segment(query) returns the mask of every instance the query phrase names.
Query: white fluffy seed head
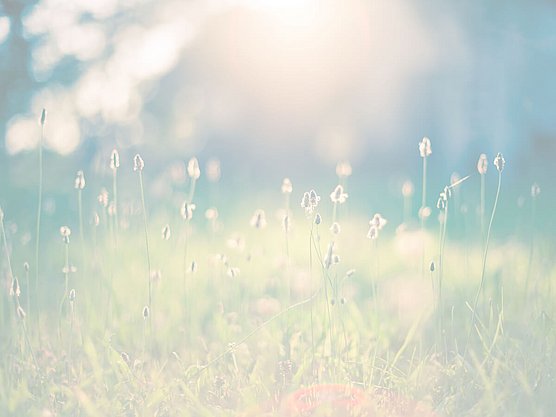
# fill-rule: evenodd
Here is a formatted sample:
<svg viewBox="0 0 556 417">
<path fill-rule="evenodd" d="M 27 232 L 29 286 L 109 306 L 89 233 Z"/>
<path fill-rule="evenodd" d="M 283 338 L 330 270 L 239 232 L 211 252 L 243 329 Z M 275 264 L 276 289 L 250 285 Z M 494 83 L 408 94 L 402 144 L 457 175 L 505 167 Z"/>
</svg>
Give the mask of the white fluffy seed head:
<svg viewBox="0 0 556 417">
<path fill-rule="evenodd" d="M 477 169 L 480 175 L 485 175 L 487 171 L 488 167 L 488 160 L 486 154 L 482 153 L 484 154 L 481 154 L 477 163 Z"/>
<path fill-rule="evenodd" d="M 74 185 L 75 189 L 83 190 L 85 187 L 85 179 L 84 174 L 82 170 L 79 170 L 76 175 L 75 181 Z"/>
<path fill-rule="evenodd" d="M 215 183 L 219 181 L 221 177 L 221 167 L 220 160 L 215 158 L 210 158 L 206 165 L 206 175 L 209 182 L 211 182 Z M 200 171 L 199 174 L 200 176 Z"/>
<path fill-rule="evenodd" d="M 12 282 L 9 293 L 11 297 L 20 297 L 21 292 L 19 282 L 17 277 L 13 277 Z"/>
<path fill-rule="evenodd" d="M 136 154 L 134 158 L 134 171 L 142 171 L 144 167 L 144 162 L 142 158 L 139 154 Z"/>
<path fill-rule="evenodd" d="M 505 166 L 505 160 L 502 154 L 499 152 L 496 157 L 494 161 L 494 164 L 499 172 L 501 173 L 503 170 Z"/>
<path fill-rule="evenodd" d="M 432 154 L 431 143 L 429 138 L 427 137 L 423 137 L 423 138 L 419 144 L 419 148 L 420 156 L 423 158 L 425 158 Z"/>
<path fill-rule="evenodd" d="M 409 180 L 408 180 L 404 182 L 402 186 L 402 195 L 405 197 L 411 197 L 414 193 L 414 187 L 413 183 Z"/>
<path fill-rule="evenodd" d="M 75 289 L 71 289 L 71 290 L 69 294 L 69 300 L 72 304 L 74 302 L 76 297 L 76 293 Z"/>
<path fill-rule="evenodd" d="M 371 225 L 367 234 L 367 237 L 372 240 L 374 240 L 378 238 L 379 231 L 378 228 L 373 225 Z"/>
<path fill-rule="evenodd" d="M 182 204 L 180 211 L 182 218 L 187 221 L 192 219 L 193 213 L 196 207 L 194 203 L 188 203 L 187 201 Z"/>
<path fill-rule="evenodd" d="M 331 226 L 330 228 L 330 232 L 334 235 L 339 235 L 341 231 L 341 228 L 339 223 L 338 222 L 334 222 Z"/>
<path fill-rule="evenodd" d="M 531 194 L 532 198 L 534 198 L 538 197 L 541 191 L 540 187 L 537 183 L 533 183 L 531 187 Z"/>
<path fill-rule="evenodd" d="M 316 225 L 320 225 L 322 222 L 322 218 L 320 214 L 321 213 L 317 213 L 315 216 L 314 222 Z"/>
<path fill-rule="evenodd" d="M 108 192 L 105 188 L 102 188 L 97 198 L 97 200 L 102 207 L 106 208 L 108 205 L 108 201 L 109 197 Z"/>
<path fill-rule="evenodd" d="M 200 170 L 199 163 L 196 157 L 194 157 L 189 160 L 187 167 L 187 171 L 188 175 L 191 179 L 197 180 L 200 176 Z"/>
<path fill-rule="evenodd" d="M 261 229 L 265 228 L 267 224 L 264 210 L 260 209 L 256 210 L 252 217 L 250 221 L 250 225 L 253 227 L 257 229 Z"/>
<path fill-rule="evenodd" d="M 45 127 L 44 126 L 46 121 L 47 113 L 47 112 L 45 108 L 43 108 L 41 113 L 40 122 L 41 126 Z"/>
<path fill-rule="evenodd" d="M 110 158 L 110 168 L 114 171 L 115 171 L 119 168 L 120 164 L 120 158 L 117 149 L 113 149 Z"/>
<path fill-rule="evenodd" d="M 69 242 L 69 238 L 71 234 L 71 229 L 67 226 L 61 226 L 59 230 L 64 242 L 64 243 L 68 244 Z"/>
<path fill-rule="evenodd" d="M 337 185 L 330 195 L 330 198 L 333 203 L 343 204 L 347 199 L 348 198 L 348 194 L 344 192 L 343 186 L 341 185 Z"/>
<path fill-rule="evenodd" d="M 281 190 L 282 194 L 291 194 L 293 190 L 293 188 L 291 180 L 288 178 L 284 178 L 282 183 Z"/>
<path fill-rule="evenodd" d="M 341 179 L 347 178 L 348 177 L 352 175 L 352 168 L 349 162 L 347 161 L 340 161 L 336 166 L 336 175 Z"/>
<path fill-rule="evenodd" d="M 210 207 L 212 208 L 208 208 L 205 212 L 205 218 L 210 221 L 215 221 L 218 217 L 218 210 L 214 207 Z"/>
<path fill-rule="evenodd" d="M 369 224 L 374 227 L 378 230 L 380 230 L 386 225 L 388 221 L 384 218 L 382 216 L 380 213 L 376 213 L 370 221 Z"/>
<path fill-rule="evenodd" d="M 171 232 L 169 224 L 167 224 L 163 227 L 162 232 L 162 239 L 167 241 L 169 240 L 171 236 Z"/>
</svg>

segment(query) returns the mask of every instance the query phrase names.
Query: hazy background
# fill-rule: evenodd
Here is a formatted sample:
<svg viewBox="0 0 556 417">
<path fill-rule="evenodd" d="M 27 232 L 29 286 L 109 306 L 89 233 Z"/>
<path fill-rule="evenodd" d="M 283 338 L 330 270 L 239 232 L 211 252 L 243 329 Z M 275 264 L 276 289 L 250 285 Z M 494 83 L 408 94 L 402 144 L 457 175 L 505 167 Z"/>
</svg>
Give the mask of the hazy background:
<svg viewBox="0 0 556 417">
<path fill-rule="evenodd" d="M 387 208 L 382 195 L 398 196 L 401 181 L 412 177 L 419 191 L 420 162 L 417 145 L 424 134 L 432 140 L 430 205 L 455 170 L 463 175 L 474 172 L 478 155 L 484 151 L 491 161 L 497 151 L 503 151 L 507 162 L 506 202 L 514 207 L 519 196 L 527 196 L 533 180 L 541 184 L 546 208 L 554 207 L 553 160 L 556 149 L 556 3 L 552 1 L 511 2 L 375 1 L 349 0 L 152 0 L 45 0 L 37 2 L 4 0 L 0 6 L 0 66 L 1 198 L 8 204 L 17 197 L 22 210 L 35 210 L 36 165 L 40 110 L 47 107 L 47 192 L 52 196 L 70 193 L 75 171 L 82 168 L 95 187 L 111 184 L 106 160 L 115 145 L 122 151 L 122 169 L 130 170 L 133 153 L 140 151 L 147 164 L 152 195 L 164 196 L 181 187 L 164 188 L 169 168 L 179 171 L 181 162 L 196 154 L 204 165 L 211 156 L 221 159 L 223 199 L 252 190 L 271 189 L 278 192 L 282 176 L 291 176 L 298 194 L 308 185 L 334 184 L 334 166 L 338 160 L 349 159 L 355 169 L 351 188 L 363 210 Z M 489 184 L 493 186 L 496 179 L 491 165 Z"/>
</svg>

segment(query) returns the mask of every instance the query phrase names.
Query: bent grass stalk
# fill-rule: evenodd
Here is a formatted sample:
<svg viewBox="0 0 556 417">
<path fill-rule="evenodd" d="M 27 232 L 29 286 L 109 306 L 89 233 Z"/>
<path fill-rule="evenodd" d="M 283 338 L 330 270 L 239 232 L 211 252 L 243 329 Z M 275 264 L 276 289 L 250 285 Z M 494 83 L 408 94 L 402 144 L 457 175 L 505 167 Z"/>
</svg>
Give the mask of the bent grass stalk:
<svg viewBox="0 0 556 417">
<path fill-rule="evenodd" d="M 498 203 L 501 186 L 501 179 L 502 175 L 503 163 L 502 164 L 502 169 L 498 169 L 498 181 L 494 204 L 489 223 L 487 231 L 486 241 L 483 255 L 481 277 L 480 283 L 474 301 L 472 311 L 471 325 L 468 332 L 463 357 L 467 352 L 468 348 L 471 334 L 472 331 L 475 326 L 476 315 L 477 315 L 476 311 L 478 304 L 479 298 L 484 286 L 486 266 L 490 239 L 492 226 L 495 216 Z"/>
</svg>

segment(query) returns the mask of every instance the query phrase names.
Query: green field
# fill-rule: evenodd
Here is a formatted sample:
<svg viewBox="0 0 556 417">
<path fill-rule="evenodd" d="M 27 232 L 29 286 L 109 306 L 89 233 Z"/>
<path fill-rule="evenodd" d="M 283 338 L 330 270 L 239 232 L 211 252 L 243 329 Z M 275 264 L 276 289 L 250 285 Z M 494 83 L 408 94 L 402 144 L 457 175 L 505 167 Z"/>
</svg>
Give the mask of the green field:
<svg viewBox="0 0 556 417">
<path fill-rule="evenodd" d="M 13 200 L 2 216 L 2 283 L 0 329 L 0 416 L 118 416 L 347 415 L 378 416 L 551 416 L 556 408 L 556 370 L 553 284 L 556 277 L 553 236 L 542 232 L 535 218 L 537 210 L 547 210 L 537 188 L 523 202 L 520 218 L 510 218 L 514 210 L 501 201 L 493 212 L 497 185 L 485 187 L 484 212 L 467 202 L 459 188 L 480 196 L 481 176 L 474 166 L 469 167 L 470 177 L 444 190 L 444 199 L 420 220 L 416 213 L 422 199 L 421 186 L 404 188 L 405 198 L 393 203 L 404 216 L 404 223 L 372 221 L 374 213 L 361 213 L 353 204 L 360 196 L 350 194 L 349 173 L 338 171 L 347 196 L 331 182 L 318 191 L 320 201 L 289 184 L 262 192 L 282 203 L 264 206 L 265 213 L 250 205 L 256 198 L 239 195 L 245 202 L 231 210 L 224 200 L 212 212 L 206 189 L 195 183 L 201 171 L 190 161 L 180 201 L 150 195 L 149 160 L 126 161 L 125 166 L 106 154 L 105 163 L 109 173 L 102 192 L 95 179 L 76 177 L 75 189 L 65 184 L 59 192 L 66 196 L 55 217 L 47 216 L 43 194 L 23 211 L 35 213 L 22 219 Z M 504 178 L 512 164 L 499 173 L 490 160 L 487 176 L 501 179 L 500 195 L 513 187 Z M 45 166 L 42 181 L 38 173 L 32 196 L 50 175 Z M 516 226 L 499 234 L 496 224 L 509 222 Z M 429 191 L 425 201 L 436 201 L 437 193 Z"/>
</svg>

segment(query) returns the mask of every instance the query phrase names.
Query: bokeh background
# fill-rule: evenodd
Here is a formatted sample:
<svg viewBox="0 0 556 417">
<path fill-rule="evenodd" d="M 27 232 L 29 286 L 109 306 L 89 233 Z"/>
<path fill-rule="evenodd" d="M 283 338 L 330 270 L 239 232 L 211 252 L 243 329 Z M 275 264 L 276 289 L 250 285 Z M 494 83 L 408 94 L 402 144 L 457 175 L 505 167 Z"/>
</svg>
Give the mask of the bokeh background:
<svg viewBox="0 0 556 417">
<path fill-rule="evenodd" d="M 410 177 L 420 189 L 420 163 L 417 144 L 425 134 L 434 143 L 430 166 L 430 206 L 453 172 L 473 174 L 479 154 L 485 152 L 491 161 L 498 150 L 504 153 L 507 163 L 504 199 L 509 214 L 520 209 L 533 181 L 541 184 L 546 232 L 555 232 L 553 170 L 556 141 L 556 2 L 545 0 L 526 2 L 462 2 L 387 0 L 44 0 L 40 1 L 4 0 L 0 5 L 0 185 L 0 199 L 23 213 L 35 211 L 36 164 L 39 135 L 38 118 L 43 107 L 48 109 L 46 136 L 46 192 L 54 206 L 66 204 L 76 169 L 83 169 L 94 188 L 111 184 L 107 161 L 112 147 L 122 151 L 122 167 L 131 171 L 133 153 L 140 151 L 146 161 L 149 192 L 156 200 L 184 190 L 183 161 L 196 154 L 204 165 L 213 157 L 221 162 L 220 199 L 230 205 L 246 200 L 253 207 L 266 200 L 265 192 L 277 194 L 282 177 L 291 176 L 298 195 L 305 188 L 322 186 L 321 194 L 328 195 L 335 182 L 334 167 L 339 160 L 350 160 L 354 171 L 350 184 L 351 204 L 367 211 L 383 210 L 401 218 L 401 182 Z M 492 164 L 488 184 L 494 188 L 496 180 Z"/>
</svg>

